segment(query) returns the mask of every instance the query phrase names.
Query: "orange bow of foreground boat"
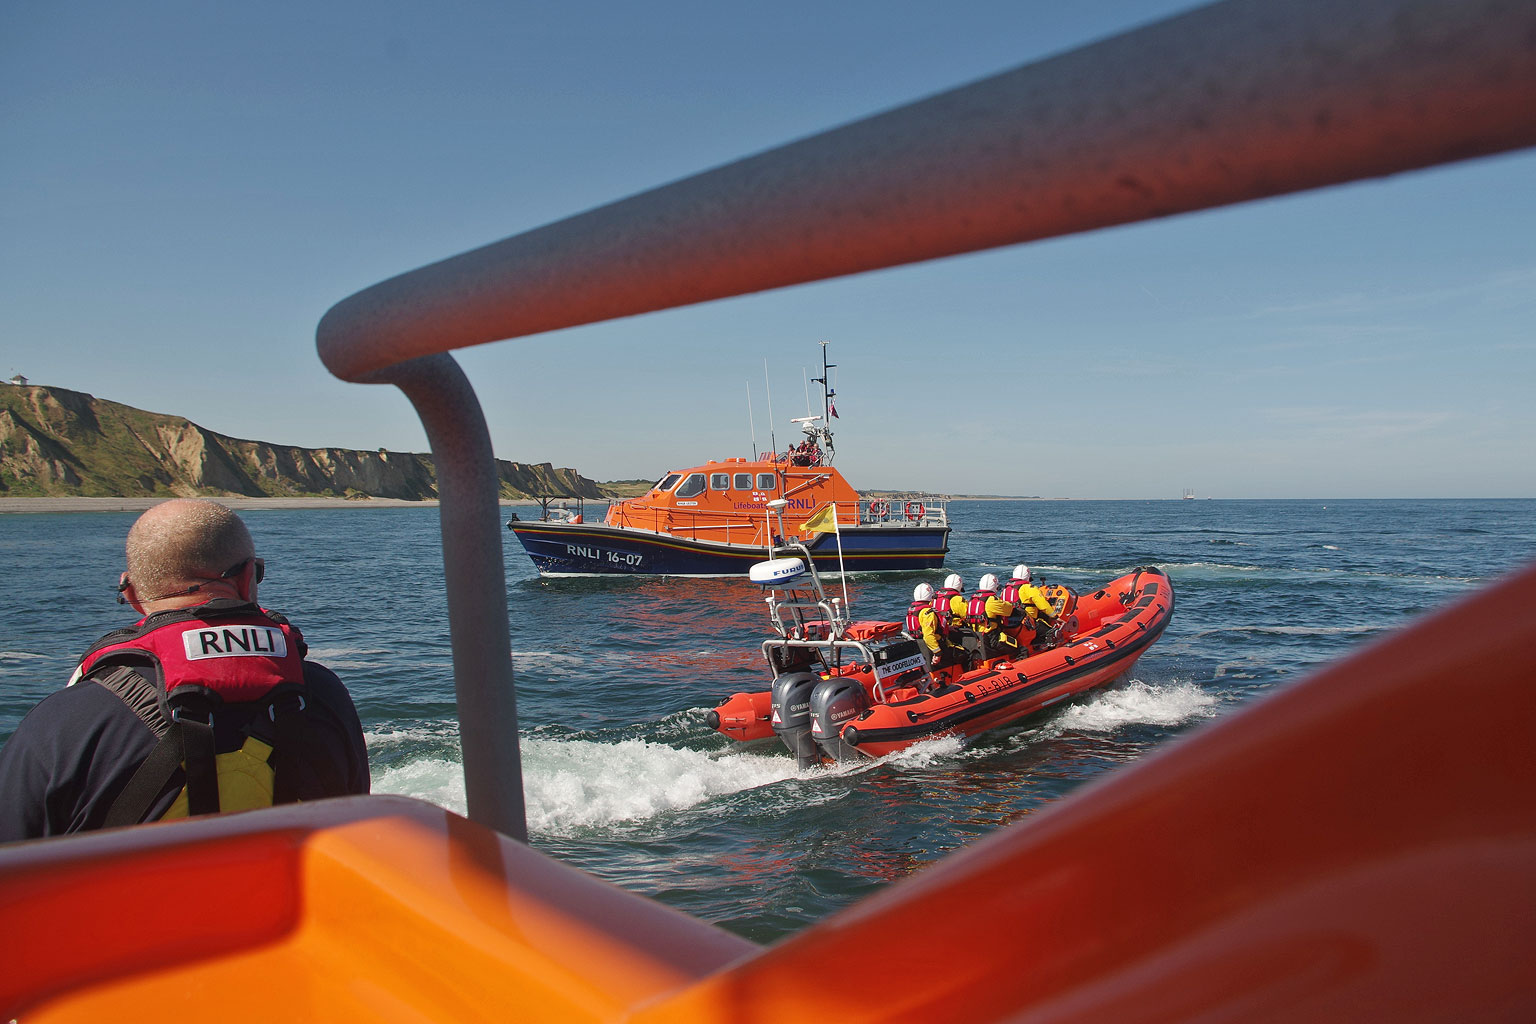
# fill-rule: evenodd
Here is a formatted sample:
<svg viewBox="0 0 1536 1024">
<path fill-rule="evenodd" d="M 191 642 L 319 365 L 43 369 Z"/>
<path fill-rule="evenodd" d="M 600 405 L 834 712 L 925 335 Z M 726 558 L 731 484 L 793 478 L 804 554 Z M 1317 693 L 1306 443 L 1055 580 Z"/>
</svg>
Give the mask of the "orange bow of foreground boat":
<svg viewBox="0 0 1536 1024">
<path fill-rule="evenodd" d="M 1336 1021 L 1524 1020 L 1535 1012 L 1536 880 L 1536 760 L 1528 756 L 1536 711 L 1528 654 L 1536 641 L 1536 620 L 1504 613 L 1536 605 L 1536 567 L 1223 720 L 767 949 L 618 889 L 427 803 L 391 797 L 356 797 L 0 847 L 0 913 L 7 967 L 0 975 L 0 1018 L 38 1022 L 318 1020 L 644 1022 L 648 1024 L 736 1024 L 816 1017 L 856 1024 L 890 1021 L 1148 1022 L 1195 1018 Z M 809 985 L 834 963 L 837 983 Z"/>
</svg>

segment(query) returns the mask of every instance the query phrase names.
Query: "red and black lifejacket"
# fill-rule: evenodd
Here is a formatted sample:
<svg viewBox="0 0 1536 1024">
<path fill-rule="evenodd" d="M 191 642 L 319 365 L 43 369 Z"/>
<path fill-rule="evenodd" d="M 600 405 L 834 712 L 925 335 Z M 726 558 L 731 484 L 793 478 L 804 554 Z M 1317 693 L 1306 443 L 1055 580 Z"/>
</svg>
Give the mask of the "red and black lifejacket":
<svg viewBox="0 0 1536 1024">
<path fill-rule="evenodd" d="M 1012 604 L 1019 604 L 1019 591 L 1025 586 L 1030 584 L 1026 581 L 1013 579 L 1005 585 L 1001 595 L 1001 599 Z"/>
<path fill-rule="evenodd" d="M 106 826 L 141 822 L 177 772 L 185 772 L 185 814 L 194 815 L 241 808 L 220 806 L 220 759 L 231 752 L 215 750 L 214 724 L 223 709 L 244 723 L 242 753 L 258 750 L 271 772 L 271 804 L 343 794 L 343 785 L 323 757 L 310 756 L 317 743 L 305 713 L 307 706 L 303 661 L 307 648 L 300 631 L 280 616 L 246 602 L 219 599 L 196 607 L 153 613 L 134 626 L 105 635 L 82 658 L 76 674 L 115 693 L 160 739 L 108 813 Z"/>
<path fill-rule="evenodd" d="M 302 658 L 307 648 L 299 631 L 285 620 L 245 602 L 227 610 L 214 607 L 224 602 L 213 602 L 193 608 L 157 613 L 124 630 L 115 631 L 98 641 L 81 660 L 78 671 L 83 677 L 131 652 L 134 661 L 149 656 L 162 671 L 164 692 L 169 695 L 186 686 L 201 689 L 226 701 L 239 702 L 259 700 L 284 683 L 303 686 Z"/>
<path fill-rule="evenodd" d="M 960 591 L 950 588 L 944 588 L 936 591 L 932 603 L 932 607 L 938 618 L 938 625 L 941 630 L 949 630 L 954 624 L 954 615 L 951 602 L 952 597 L 959 596 Z"/>
<path fill-rule="evenodd" d="M 912 601 L 907 610 L 904 629 L 907 634 L 915 638 L 922 638 L 923 631 L 920 619 L 920 612 L 931 607 L 932 601 Z"/>
<path fill-rule="evenodd" d="M 987 625 L 990 621 L 986 606 L 989 599 L 997 596 L 995 591 L 977 590 L 972 596 L 967 604 L 966 622 L 974 628 Z"/>
</svg>

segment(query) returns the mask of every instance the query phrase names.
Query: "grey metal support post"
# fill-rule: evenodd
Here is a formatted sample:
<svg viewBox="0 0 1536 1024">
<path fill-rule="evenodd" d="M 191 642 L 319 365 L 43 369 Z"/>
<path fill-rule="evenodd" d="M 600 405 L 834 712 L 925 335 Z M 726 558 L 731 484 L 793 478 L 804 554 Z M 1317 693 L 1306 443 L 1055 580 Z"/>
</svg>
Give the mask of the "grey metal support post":
<svg viewBox="0 0 1536 1024">
<path fill-rule="evenodd" d="M 527 840 L 515 693 L 511 656 L 497 475 L 492 445 L 480 405 L 466 376 L 453 357 L 444 354 L 409 361 L 372 375 L 373 381 L 395 383 L 412 402 L 425 428 L 434 459 L 440 503 L 440 524 L 468 817 L 522 842 Z"/>
</svg>

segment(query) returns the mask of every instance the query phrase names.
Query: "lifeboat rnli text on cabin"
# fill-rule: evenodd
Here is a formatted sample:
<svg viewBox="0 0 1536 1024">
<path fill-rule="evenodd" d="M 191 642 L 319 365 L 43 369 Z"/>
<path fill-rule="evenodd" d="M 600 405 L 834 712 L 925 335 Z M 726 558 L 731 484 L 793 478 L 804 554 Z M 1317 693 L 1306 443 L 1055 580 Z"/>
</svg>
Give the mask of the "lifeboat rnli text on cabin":
<svg viewBox="0 0 1536 1024">
<path fill-rule="evenodd" d="M 811 510 L 817 505 L 817 499 L 807 497 L 787 498 L 787 509 Z M 761 510 L 766 502 L 766 496 L 757 501 L 754 495 L 754 500 L 747 502 L 734 502 L 732 507 L 736 510 Z M 685 504 L 679 501 L 678 505 Z"/>
</svg>

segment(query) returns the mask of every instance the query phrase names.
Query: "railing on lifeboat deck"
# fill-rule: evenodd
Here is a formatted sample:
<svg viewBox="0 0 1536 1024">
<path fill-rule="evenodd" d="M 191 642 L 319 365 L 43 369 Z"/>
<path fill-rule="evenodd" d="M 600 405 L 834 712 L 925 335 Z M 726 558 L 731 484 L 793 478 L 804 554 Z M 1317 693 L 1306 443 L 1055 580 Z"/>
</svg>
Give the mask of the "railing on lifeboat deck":
<svg viewBox="0 0 1536 1024">
<path fill-rule="evenodd" d="M 747 519 L 718 512 L 681 510 L 665 506 L 644 506 L 650 511 L 644 516 L 631 516 L 627 505 L 616 518 L 619 526 L 670 534 L 689 539 L 742 544 L 766 543 L 764 536 L 764 523 L 760 516 Z"/>
<path fill-rule="evenodd" d="M 1293 0 L 1227 0 L 735 162 L 412 271 L 357 293 L 334 306 L 318 325 L 318 350 L 330 372 L 347 381 L 397 384 L 422 416 L 437 467 L 448 600 L 469 815 L 513 837 L 526 837 L 493 451 L 479 404 L 451 349 L 772 288 L 1265 197 L 1530 146 L 1536 140 L 1536 5 L 1524 0 Z"/>
<path fill-rule="evenodd" d="M 860 525 L 892 526 L 897 525 L 944 526 L 948 524 L 948 504 L 951 499 L 946 495 L 921 494 L 860 499 L 858 507 L 858 521 Z"/>
</svg>

